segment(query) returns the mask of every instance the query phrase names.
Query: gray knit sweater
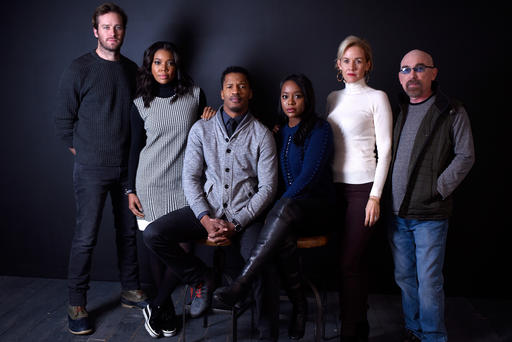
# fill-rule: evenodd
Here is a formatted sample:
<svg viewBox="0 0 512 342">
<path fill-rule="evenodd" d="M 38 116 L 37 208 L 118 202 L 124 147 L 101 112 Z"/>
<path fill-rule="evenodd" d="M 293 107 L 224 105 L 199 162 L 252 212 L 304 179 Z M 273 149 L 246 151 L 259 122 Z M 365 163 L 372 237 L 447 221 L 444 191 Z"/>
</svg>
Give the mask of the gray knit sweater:
<svg viewBox="0 0 512 342">
<path fill-rule="evenodd" d="M 277 183 L 277 160 L 275 143 L 271 132 L 248 112 L 231 137 L 228 137 L 222 118 L 222 106 L 214 118 L 208 121 L 201 120 L 195 123 L 189 134 L 185 156 L 182 179 L 184 192 L 188 202 L 195 215 L 208 211 L 212 217 L 220 218 L 224 215 L 231 223 L 234 219 L 244 227 L 260 214 L 272 201 L 276 191 Z"/>
</svg>

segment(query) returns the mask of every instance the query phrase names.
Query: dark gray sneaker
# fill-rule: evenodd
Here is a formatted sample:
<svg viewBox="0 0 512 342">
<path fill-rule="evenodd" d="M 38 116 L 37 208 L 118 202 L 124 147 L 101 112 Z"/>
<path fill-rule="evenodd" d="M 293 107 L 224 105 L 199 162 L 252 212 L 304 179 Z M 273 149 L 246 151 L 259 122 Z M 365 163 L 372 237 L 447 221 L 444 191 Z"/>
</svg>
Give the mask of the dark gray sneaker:
<svg viewBox="0 0 512 342">
<path fill-rule="evenodd" d="M 141 290 L 130 290 L 126 291 L 122 291 L 121 296 L 121 304 L 123 307 L 130 308 L 139 308 L 143 309 L 144 308 L 149 304 L 148 299 L 148 298 L 145 293 Z"/>
<path fill-rule="evenodd" d="M 194 296 L 191 303 L 190 308 L 190 316 L 194 318 L 200 316 L 210 307 L 213 289 L 213 279 L 212 274 L 208 273 L 205 280 L 200 284 L 193 289 L 195 289 Z"/>
<path fill-rule="evenodd" d="M 90 323 L 87 311 L 83 306 L 73 306 L 69 305 L 67 310 L 68 316 L 68 329 L 72 334 L 79 335 L 84 335 L 92 333 L 92 329 Z"/>
</svg>

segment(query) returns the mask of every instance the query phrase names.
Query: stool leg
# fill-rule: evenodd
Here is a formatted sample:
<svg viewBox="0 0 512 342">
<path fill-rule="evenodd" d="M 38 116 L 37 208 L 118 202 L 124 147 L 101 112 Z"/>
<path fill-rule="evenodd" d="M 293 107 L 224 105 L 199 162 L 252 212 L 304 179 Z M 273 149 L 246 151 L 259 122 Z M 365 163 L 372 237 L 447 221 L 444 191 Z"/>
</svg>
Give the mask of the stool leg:
<svg viewBox="0 0 512 342">
<path fill-rule="evenodd" d="M 254 306 L 255 305 L 251 304 L 251 331 L 250 336 L 252 340 L 253 332 L 255 331 L 254 324 Z"/>
<path fill-rule="evenodd" d="M 203 328 L 207 328 L 208 326 L 208 312 L 205 312 L 203 316 Z"/>
<path fill-rule="evenodd" d="M 232 311 L 232 340 L 233 342 L 237 342 L 237 326 L 238 312 L 236 308 L 233 308 Z"/>
<path fill-rule="evenodd" d="M 225 257 L 225 253 L 222 247 L 217 246 L 213 253 L 213 261 L 214 283 L 214 288 L 217 288 L 222 280 L 222 274 L 224 270 Z M 204 313 L 203 318 L 203 328 L 208 328 L 208 316 L 210 308 Z M 210 289 L 211 292 L 215 289 Z"/>
<path fill-rule="evenodd" d="M 182 326 L 181 341 L 184 342 L 186 341 L 186 302 L 189 289 L 189 286 L 185 284 L 184 287 L 183 301 L 182 310 Z"/>
<path fill-rule="evenodd" d="M 317 288 L 316 287 L 307 277 L 306 280 L 314 295 L 316 304 L 316 309 L 315 332 L 315 341 L 320 342 L 322 337 L 325 335 L 323 321 L 323 307 L 322 300 Z"/>
</svg>

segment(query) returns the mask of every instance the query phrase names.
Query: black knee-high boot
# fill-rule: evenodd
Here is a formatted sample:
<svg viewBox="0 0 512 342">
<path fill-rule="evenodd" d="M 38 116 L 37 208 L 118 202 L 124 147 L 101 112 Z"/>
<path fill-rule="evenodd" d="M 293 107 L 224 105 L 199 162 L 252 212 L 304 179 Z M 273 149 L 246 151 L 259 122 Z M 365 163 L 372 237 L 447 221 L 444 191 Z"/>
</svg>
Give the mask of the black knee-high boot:
<svg viewBox="0 0 512 342">
<path fill-rule="evenodd" d="M 298 214 L 298 209 L 293 200 L 285 198 L 278 201 L 269 213 L 249 259 L 237 279 L 228 287 L 223 287 L 216 290 L 214 294 L 215 299 L 225 305 L 229 306 L 233 306 L 248 293 L 251 287 L 251 282 L 261 269 L 263 265 L 278 253 L 281 244 L 289 233 L 292 223 L 296 218 Z"/>
<path fill-rule="evenodd" d="M 293 307 L 288 329 L 289 338 L 295 340 L 300 339 L 304 336 L 307 317 L 307 300 L 305 295 L 297 252 L 296 241 L 294 237 L 288 236 L 282 246 L 278 257 L 279 265 L 279 269 L 282 275 L 285 290 L 291 302 Z"/>
</svg>

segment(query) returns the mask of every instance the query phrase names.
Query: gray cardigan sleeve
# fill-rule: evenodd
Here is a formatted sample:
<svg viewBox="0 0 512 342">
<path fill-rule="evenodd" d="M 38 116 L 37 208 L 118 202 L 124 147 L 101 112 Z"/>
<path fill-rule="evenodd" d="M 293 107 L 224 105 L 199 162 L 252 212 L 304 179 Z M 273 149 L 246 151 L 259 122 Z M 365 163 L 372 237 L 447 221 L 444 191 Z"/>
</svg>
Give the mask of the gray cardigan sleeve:
<svg viewBox="0 0 512 342">
<path fill-rule="evenodd" d="M 202 212 L 211 210 L 205 197 L 202 182 L 204 171 L 204 160 L 202 144 L 202 140 L 198 133 L 199 129 L 197 122 L 191 129 L 189 133 L 185 154 L 182 175 L 182 184 L 185 196 L 189 205 L 196 217 Z"/>
<path fill-rule="evenodd" d="M 244 207 L 237 213 L 235 215 L 234 219 L 244 227 L 259 215 L 260 215 L 267 206 L 271 204 L 276 193 L 277 187 L 277 156 L 275 142 L 271 132 L 266 130 L 261 142 L 257 166 L 258 182 L 258 190 L 252 197 L 245 207 Z"/>
</svg>

